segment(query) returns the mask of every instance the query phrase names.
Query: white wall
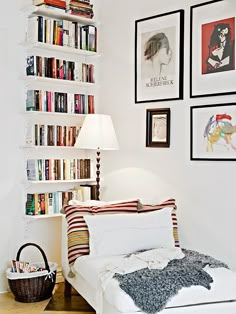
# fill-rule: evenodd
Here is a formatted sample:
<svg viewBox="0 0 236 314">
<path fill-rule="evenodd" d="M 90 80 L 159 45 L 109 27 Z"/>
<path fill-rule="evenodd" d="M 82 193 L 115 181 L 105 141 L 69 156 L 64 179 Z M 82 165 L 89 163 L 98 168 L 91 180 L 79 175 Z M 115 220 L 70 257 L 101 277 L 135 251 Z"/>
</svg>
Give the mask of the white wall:
<svg viewBox="0 0 236 314">
<path fill-rule="evenodd" d="M 178 0 L 149 0 L 145 2 L 135 0 L 123 1 L 95 0 L 99 2 L 101 27 L 99 43 L 102 53 L 100 106 L 103 106 L 103 111 L 112 115 L 120 146 L 120 151 L 102 153 L 102 195 L 104 199 L 117 199 L 135 197 L 160 198 L 173 197 L 177 199 L 181 241 L 184 246 L 208 252 L 228 263 L 236 271 L 236 260 L 235 251 L 231 244 L 234 238 L 234 223 L 236 216 L 233 193 L 235 166 L 235 162 L 195 162 L 189 160 L 189 105 L 234 101 L 235 96 L 205 99 L 189 100 L 189 6 L 198 1 Z M 23 51 L 19 44 L 24 38 L 24 20 L 18 11 L 19 0 L 12 0 L 7 6 L 7 10 L 0 10 L 0 36 L 1 41 L 0 58 L 1 67 L 0 90 L 1 99 L 0 136 L 2 148 L 0 158 L 0 199 L 1 203 L 0 222 L 0 292 L 7 290 L 5 271 L 21 244 L 31 241 L 39 244 L 45 251 L 49 260 L 60 263 L 60 218 L 28 223 L 24 220 L 24 197 L 22 164 L 24 155 L 20 147 L 23 136 L 23 126 L 21 113 L 24 109 L 23 96 L 23 84 L 19 79 L 19 74 L 24 72 Z M 143 104 L 134 104 L 134 20 L 181 8 L 185 9 L 185 96 L 183 101 L 179 101 Z M 145 148 L 145 126 L 146 108 L 157 108 L 160 107 L 171 107 L 171 144 L 170 149 Z M 31 0 L 23 0 L 24 4 Z"/>
<path fill-rule="evenodd" d="M 0 15 L 0 39 L 1 43 L 0 56 L 0 67 L 1 71 L 0 86 L 1 111 L 0 120 L 0 140 L 1 144 L 0 167 L 0 200 L 1 204 L 0 217 L 0 293 L 7 290 L 8 287 L 5 273 L 6 269 L 10 266 L 11 260 L 16 258 L 16 253 L 22 244 L 30 242 L 34 242 L 40 245 L 46 253 L 49 261 L 60 263 L 60 241 L 61 235 L 60 222 L 60 218 L 54 218 L 47 221 L 39 221 L 25 220 L 24 211 L 25 192 L 23 182 L 25 178 L 24 159 L 24 152 L 22 148 L 24 132 L 24 118 L 22 114 L 24 111 L 24 82 L 19 78 L 24 74 L 25 68 L 24 50 L 22 45 L 25 34 L 25 17 L 19 9 L 21 0 L 14 0 L 7 4 L 6 10 L 1 10 Z M 34 261 L 43 261 L 41 254 L 34 248 L 24 250 L 21 255 L 25 260 Z M 22 0 L 22 4 L 31 3 L 31 0 Z"/>
<path fill-rule="evenodd" d="M 190 6 L 204 1 L 176 0 L 150 0 L 145 2 L 134 0 L 124 1 L 126 0 L 115 1 L 101 0 L 101 8 L 100 16 L 102 31 L 100 40 L 102 47 L 102 87 L 100 99 L 103 111 L 111 115 L 115 126 L 121 150 L 114 152 L 104 152 L 102 158 L 102 172 L 104 177 L 102 191 L 103 199 L 118 199 L 134 197 L 157 198 L 163 201 L 167 197 L 175 197 L 177 202 L 181 244 L 186 247 L 209 253 L 224 260 L 236 271 L 236 258 L 235 249 L 231 244 L 235 236 L 236 205 L 234 199 L 235 188 L 234 180 L 236 172 L 235 162 L 190 161 L 190 105 L 212 104 L 235 101 L 236 96 L 227 96 L 193 99 L 189 99 L 189 46 Z M 185 35 L 184 46 L 185 50 L 184 67 L 184 100 L 176 101 L 166 101 L 154 103 L 135 104 L 134 99 L 134 30 L 135 20 L 163 13 L 185 8 Z M 171 143 L 170 148 L 145 148 L 145 130 L 146 108 L 171 107 Z"/>
</svg>

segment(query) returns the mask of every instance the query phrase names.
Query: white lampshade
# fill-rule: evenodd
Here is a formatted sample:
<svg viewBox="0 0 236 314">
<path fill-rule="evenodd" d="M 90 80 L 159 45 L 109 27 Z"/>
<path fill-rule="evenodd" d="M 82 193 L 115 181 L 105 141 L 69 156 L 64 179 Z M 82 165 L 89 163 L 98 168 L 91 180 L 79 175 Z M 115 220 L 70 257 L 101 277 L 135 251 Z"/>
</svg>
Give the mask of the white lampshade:
<svg viewBox="0 0 236 314">
<path fill-rule="evenodd" d="M 76 140 L 75 147 L 86 149 L 109 150 L 115 150 L 119 149 L 119 148 L 116 136 L 111 117 L 109 115 L 97 114 L 88 114 L 85 118 L 82 127 Z"/>
</svg>

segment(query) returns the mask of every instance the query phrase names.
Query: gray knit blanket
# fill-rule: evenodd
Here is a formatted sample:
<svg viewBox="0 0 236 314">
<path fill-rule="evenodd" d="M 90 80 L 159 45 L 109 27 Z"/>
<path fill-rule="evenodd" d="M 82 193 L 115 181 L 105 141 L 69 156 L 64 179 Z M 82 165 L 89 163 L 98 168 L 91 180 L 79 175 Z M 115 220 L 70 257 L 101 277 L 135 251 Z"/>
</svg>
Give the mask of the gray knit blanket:
<svg viewBox="0 0 236 314">
<path fill-rule="evenodd" d="M 212 278 L 203 268 L 208 265 L 208 266 L 213 268 L 222 267 L 228 268 L 228 266 L 224 263 L 211 257 L 192 250 L 182 249 L 185 256 L 183 259 L 175 259 L 169 262 L 167 266 L 162 270 L 145 268 L 131 273 L 122 275 L 117 273 L 113 276 L 119 281 L 119 286 L 132 298 L 137 307 L 144 312 L 152 314 L 156 313 L 164 309 L 168 301 L 179 292 L 181 288 L 195 286 L 197 285 L 202 286 L 209 290 L 211 289 Z"/>
</svg>

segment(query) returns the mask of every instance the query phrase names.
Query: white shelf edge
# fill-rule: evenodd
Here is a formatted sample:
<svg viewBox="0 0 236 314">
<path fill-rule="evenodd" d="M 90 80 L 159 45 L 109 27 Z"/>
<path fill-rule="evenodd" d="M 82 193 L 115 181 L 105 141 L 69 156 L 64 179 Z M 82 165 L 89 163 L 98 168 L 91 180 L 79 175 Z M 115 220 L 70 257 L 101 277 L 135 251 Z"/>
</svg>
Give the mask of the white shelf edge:
<svg viewBox="0 0 236 314">
<path fill-rule="evenodd" d="M 75 150 L 73 149 L 79 150 L 80 148 L 73 146 L 55 146 L 39 145 L 35 146 L 37 145 L 24 145 L 20 147 L 23 149 L 27 149 L 38 150 L 43 149 L 41 150 L 46 149 L 59 149 L 57 150 L 61 149 L 65 150 L 70 149 L 68 150 L 72 149 Z"/>
<path fill-rule="evenodd" d="M 45 184 L 50 184 L 65 183 L 63 184 L 70 183 L 84 183 L 93 182 L 97 181 L 93 178 L 89 178 L 91 179 L 86 179 L 70 180 L 46 180 L 38 181 L 40 180 L 34 181 L 28 180 L 24 183 L 29 185 L 31 184 L 33 185 L 40 184 L 38 185 Z"/>
<path fill-rule="evenodd" d="M 37 117 L 38 116 L 49 116 L 47 117 L 54 116 L 59 118 L 63 117 L 68 118 L 74 118 L 83 120 L 87 114 L 73 114 L 61 112 L 51 112 L 41 111 L 37 111 L 29 110 L 31 111 L 27 111 L 20 113 L 23 115 L 31 117 L 33 116 Z"/>
<path fill-rule="evenodd" d="M 33 6 L 25 6 L 21 8 L 21 11 L 26 14 L 30 17 L 32 16 L 39 15 L 66 20 L 78 22 L 85 25 L 97 25 L 99 24 L 97 20 L 93 18 L 94 19 L 91 19 L 83 17 L 70 14 L 63 11 L 61 12 L 55 11 L 51 9 L 42 8 L 39 6 L 35 6 L 31 5 Z"/>
<path fill-rule="evenodd" d="M 50 214 L 34 215 L 26 215 L 25 213 L 24 217 L 27 219 L 43 219 L 52 218 L 61 217 L 64 215 L 60 213 L 56 213 L 54 214 Z"/>
<path fill-rule="evenodd" d="M 92 88 L 96 86 L 96 83 L 83 82 L 77 81 L 73 81 L 60 79 L 44 77 L 34 76 L 28 76 L 26 75 L 21 79 L 25 80 L 26 84 L 29 85 L 37 83 L 44 84 L 49 84 L 57 86 L 59 85 L 62 86 L 81 87 L 86 87 Z"/>
<path fill-rule="evenodd" d="M 101 55 L 96 52 L 91 51 L 87 50 L 78 49 L 70 47 L 57 45 L 50 44 L 46 43 L 38 42 L 24 42 L 26 43 L 22 43 L 22 44 L 28 51 L 36 49 L 45 50 L 49 51 L 54 54 L 56 51 L 56 53 L 73 54 L 79 56 L 94 57 L 98 57 Z"/>
</svg>

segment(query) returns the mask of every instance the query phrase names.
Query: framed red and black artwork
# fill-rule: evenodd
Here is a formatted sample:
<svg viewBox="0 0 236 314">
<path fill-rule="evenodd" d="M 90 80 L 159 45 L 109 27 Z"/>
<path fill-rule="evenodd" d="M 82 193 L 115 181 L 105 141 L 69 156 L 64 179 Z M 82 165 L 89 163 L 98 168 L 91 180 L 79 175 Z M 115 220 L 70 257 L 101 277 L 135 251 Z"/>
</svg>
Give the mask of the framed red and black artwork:
<svg viewBox="0 0 236 314">
<path fill-rule="evenodd" d="M 192 6 L 190 10 L 190 98 L 199 97 L 216 96 L 236 93 L 235 81 L 236 79 L 235 56 L 235 30 L 236 2 L 230 1 L 217 0 Z"/>
</svg>

